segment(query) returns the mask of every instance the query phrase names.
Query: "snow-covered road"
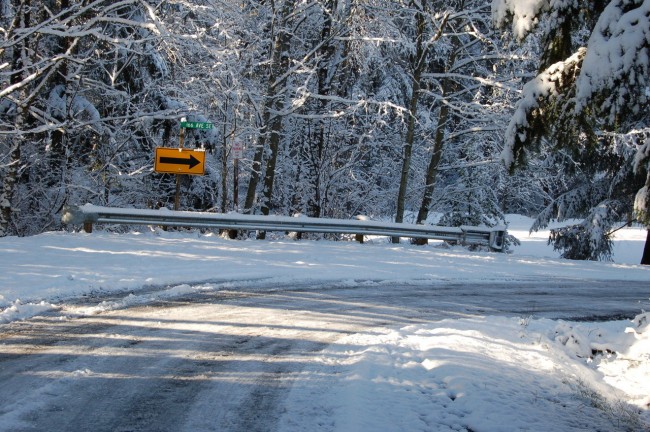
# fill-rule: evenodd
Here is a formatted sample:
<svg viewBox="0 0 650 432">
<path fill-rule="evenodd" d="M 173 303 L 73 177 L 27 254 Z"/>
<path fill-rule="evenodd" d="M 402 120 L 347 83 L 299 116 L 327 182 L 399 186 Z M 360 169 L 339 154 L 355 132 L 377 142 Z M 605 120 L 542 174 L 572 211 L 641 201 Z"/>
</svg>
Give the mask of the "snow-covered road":
<svg viewBox="0 0 650 432">
<path fill-rule="evenodd" d="M 0 432 L 95 430 L 99 431 L 209 431 L 342 432 L 377 431 L 476 432 L 621 430 L 650 431 L 650 312 L 650 267 L 637 265 L 646 235 L 642 228 L 628 228 L 617 232 L 615 262 L 580 262 L 559 259 L 546 240 L 548 233 L 529 234 L 525 227 L 532 221 L 515 216 L 509 230 L 523 241 L 510 255 L 433 244 L 423 247 L 376 238 L 364 244 L 341 241 L 294 241 L 284 238 L 267 241 L 232 241 L 209 233 L 148 231 L 126 233 L 47 233 L 27 238 L 0 238 Z"/>
<path fill-rule="evenodd" d="M 62 305 L 61 309 L 27 321 L 18 321 L 5 325 L 0 337 L 0 401 L 0 429 L 4 431 L 76 430 L 115 431 L 281 431 L 296 407 L 286 402 L 293 384 L 314 378 L 314 374 L 304 375 L 303 370 L 318 370 L 319 388 L 337 387 L 337 359 L 321 352 L 336 345 L 339 352 L 354 348 L 336 344 L 347 336 L 358 334 L 381 336 L 410 324 L 433 325 L 443 319 L 490 315 L 566 318 L 620 315 L 633 316 L 640 311 L 639 302 L 650 298 L 650 285 L 640 282 L 577 282 L 553 280 L 544 283 L 464 285 L 376 285 L 362 286 L 310 284 L 237 290 L 204 289 L 179 297 L 149 303 L 134 296 L 106 300 Z M 588 418 L 594 414 L 582 405 L 567 414 Z M 603 420 L 596 415 L 593 425 L 601 425 Z"/>
</svg>

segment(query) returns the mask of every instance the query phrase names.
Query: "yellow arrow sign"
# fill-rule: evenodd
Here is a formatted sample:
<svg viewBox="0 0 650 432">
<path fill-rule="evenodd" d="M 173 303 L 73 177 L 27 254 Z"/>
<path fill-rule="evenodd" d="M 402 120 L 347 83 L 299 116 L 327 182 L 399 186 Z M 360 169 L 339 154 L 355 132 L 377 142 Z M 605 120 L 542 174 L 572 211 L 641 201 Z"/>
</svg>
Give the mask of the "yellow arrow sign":
<svg viewBox="0 0 650 432">
<path fill-rule="evenodd" d="M 205 151 L 191 149 L 173 148 L 157 147 L 155 150 L 155 160 L 154 171 L 161 173 L 185 174 L 196 175 L 204 175 L 205 171 Z"/>
</svg>

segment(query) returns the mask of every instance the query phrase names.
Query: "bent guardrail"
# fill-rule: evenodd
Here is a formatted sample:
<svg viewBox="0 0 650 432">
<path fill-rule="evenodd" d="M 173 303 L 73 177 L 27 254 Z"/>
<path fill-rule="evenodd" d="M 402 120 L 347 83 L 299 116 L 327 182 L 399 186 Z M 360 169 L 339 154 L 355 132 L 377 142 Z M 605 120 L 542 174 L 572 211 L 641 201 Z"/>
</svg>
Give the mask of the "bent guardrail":
<svg viewBox="0 0 650 432">
<path fill-rule="evenodd" d="M 444 227 L 432 225 L 417 225 L 401 223 L 388 223 L 366 220 L 345 220 L 321 218 L 249 215 L 178 211 L 163 209 L 158 210 L 128 209 L 98 206 L 87 204 L 83 206 L 64 206 L 61 221 L 66 224 L 83 225 L 85 232 L 91 232 L 93 224 L 155 225 L 164 226 L 224 229 L 327 233 L 352 234 L 359 236 L 368 235 L 442 240 L 465 245 L 483 245 L 497 251 L 503 250 L 506 232 L 506 228 L 484 228 L 471 226 L 451 227 Z"/>
</svg>

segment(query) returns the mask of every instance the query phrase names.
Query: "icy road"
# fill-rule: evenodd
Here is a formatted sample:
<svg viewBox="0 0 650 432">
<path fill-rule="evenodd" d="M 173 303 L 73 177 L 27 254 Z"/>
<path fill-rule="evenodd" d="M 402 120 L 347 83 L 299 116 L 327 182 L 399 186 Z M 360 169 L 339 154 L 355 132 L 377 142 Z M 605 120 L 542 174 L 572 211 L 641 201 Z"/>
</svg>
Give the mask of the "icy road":
<svg viewBox="0 0 650 432">
<path fill-rule="evenodd" d="M 7 323 L 0 334 L 0 429 L 4 431 L 276 431 L 283 416 L 291 415 L 292 407 L 285 402 L 294 382 L 309 379 L 302 371 L 319 364 L 319 385 L 336 386 L 337 371 L 320 352 L 351 333 L 379 334 L 411 324 L 434 324 L 442 319 L 489 315 L 526 316 L 571 319 L 608 319 L 634 316 L 640 309 L 639 302 L 650 298 L 650 285 L 642 282 L 576 282 L 558 280 L 544 283 L 471 284 L 338 286 L 333 284 L 222 290 L 208 288 L 183 296 L 150 302 L 138 300 L 139 296 L 115 297 L 97 305 L 101 299 L 66 305 L 29 320 Z"/>
</svg>

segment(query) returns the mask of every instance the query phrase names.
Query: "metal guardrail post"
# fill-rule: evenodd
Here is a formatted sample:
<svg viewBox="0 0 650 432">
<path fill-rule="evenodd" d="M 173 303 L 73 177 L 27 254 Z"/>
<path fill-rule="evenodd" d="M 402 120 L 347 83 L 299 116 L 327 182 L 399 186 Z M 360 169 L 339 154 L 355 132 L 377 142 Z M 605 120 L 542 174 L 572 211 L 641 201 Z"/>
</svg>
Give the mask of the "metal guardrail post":
<svg viewBox="0 0 650 432">
<path fill-rule="evenodd" d="M 84 212 L 80 207 L 76 206 L 65 205 L 63 208 L 63 214 L 61 219 L 64 224 L 69 224 L 82 225 L 85 232 L 88 233 L 92 233 L 93 227 L 93 223 L 97 220 L 98 216 L 95 214 Z"/>
<path fill-rule="evenodd" d="M 497 230 L 490 233 L 489 245 L 491 249 L 498 250 L 502 250 L 504 246 L 505 240 L 506 231 L 505 230 Z"/>
</svg>

